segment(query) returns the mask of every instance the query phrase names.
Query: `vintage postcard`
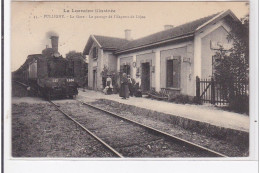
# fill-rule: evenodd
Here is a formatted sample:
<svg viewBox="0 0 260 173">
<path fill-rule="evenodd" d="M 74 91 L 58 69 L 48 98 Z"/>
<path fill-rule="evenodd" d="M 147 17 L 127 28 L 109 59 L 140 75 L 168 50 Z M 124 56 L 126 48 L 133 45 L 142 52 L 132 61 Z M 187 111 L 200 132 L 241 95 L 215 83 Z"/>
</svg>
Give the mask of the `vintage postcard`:
<svg viewBox="0 0 260 173">
<path fill-rule="evenodd" d="M 257 138 L 258 118 L 254 107 L 250 106 L 249 99 L 257 99 L 251 97 L 251 80 L 254 80 L 250 74 L 252 58 L 250 53 L 251 1 L 179 2 L 48 2 L 12 1 L 10 5 L 10 25 L 11 109 L 8 121 L 10 142 L 6 155 L 12 160 L 71 160 L 75 159 L 91 161 L 108 160 L 164 160 L 168 161 L 181 160 L 222 160 L 253 160 L 257 158 Z"/>
</svg>

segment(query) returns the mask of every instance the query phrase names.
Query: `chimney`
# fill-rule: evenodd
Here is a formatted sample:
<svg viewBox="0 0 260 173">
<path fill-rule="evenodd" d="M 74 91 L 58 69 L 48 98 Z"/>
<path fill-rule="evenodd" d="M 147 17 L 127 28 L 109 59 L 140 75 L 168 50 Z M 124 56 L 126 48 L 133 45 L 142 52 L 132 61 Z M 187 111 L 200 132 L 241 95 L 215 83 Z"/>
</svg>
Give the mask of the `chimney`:
<svg viewBox="0 0 260 173">
<path fill-rule="evenodd" d="M 164 30 L 172 29 L 174 26 L 172 25 L 164 25 Z"/>
<path fill-rule="evenodd" d="M 54 54 L 57 53 L 58 53 L 58 41 L 59 37 L 57 36 L 51 36 L 50 39 L 51 39 L 52 49 L 54 50 Z"/>
<path fill-rule="evenodd" d="M 130 41 L 131 39 L 132 41 L 131 34 L 131 30 L 130 29 L 126 29 L 125 32 L 125 39 Z"/>
</svg>

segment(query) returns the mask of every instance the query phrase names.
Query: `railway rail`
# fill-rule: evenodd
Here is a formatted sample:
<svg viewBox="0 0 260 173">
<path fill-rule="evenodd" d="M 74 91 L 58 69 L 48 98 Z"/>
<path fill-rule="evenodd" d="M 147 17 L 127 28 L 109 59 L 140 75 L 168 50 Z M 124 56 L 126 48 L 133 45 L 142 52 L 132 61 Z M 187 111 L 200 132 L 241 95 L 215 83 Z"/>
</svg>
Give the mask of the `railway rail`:
<svg viewBox="0 0 260 173">
<path fill-rule="evenodd" d="M 54 105 L 56 108 L 58 110 L 64 115 L 71 120 L 76 124 L 79 126 L 85 131 L 93 137 L 106 148 L 110 151 L 117 157 L 123 158 L 123 156 L 110 146 L 97 136 L 85 127 L 79 123 L 79 122 L 74 119 L 68 114 L 66 113 L 62 110 L 53 102 L 50 100 L 48 100 L 50 104 Z M 18 81 L 14 80 L 12 81 L 26 88 L 29 87 L 28 85 Z"/>
<path fill-rule="evenodd" d="M 140 123 L 121 116 L 111 112 L 95 106 L 85 102 L 75 99 L 75 100 L 81 104 L 101 112 L 105 115 L 113 116 L 114 118 L 119 119 L 123 122 L 123 121 L 129 123 L 125 125 L 121 125 L 122 127 L 127 128 L 128 124 L 131 124 L 135 126 L 138 126 L 146 131 L 147 134 L 155 134 L 160 137 L 154 141 L 157 141 L 161 139 L 161 138 L 166 139 L 176 144 L 181 146 L 185 146 L 188 148 L 192 148 L 191 151 L 198 151 L 202 153 L 204 153 L 203 157 L 227 157 L 226 155 L 219 153 L 204 147 L 177 137 L 164 132 Z M 104 144 L 107 148 L 112 149 L 114 153 L 115 153 L 120 157 L 128 157 L 126 156 L 125 156 L 124 152 L 118 150 L 122 150 L 122 149 L 114 144 L 107 144 L 110 143 L 114 143 L 110 141 L 112 140 L 113 141 L 111 138 L 109 141 L 108 136 L 103 136 L 104 140 L 98 137 L 99 135 L 95 134 L 99 132 L 92 132 L 96 131 L 97 127 L 95 127 L 92 131 L 87 129 L 85 125 L 83 125 L 79 122 L 84 120 L 81 120 L 77 121 L 76 118 L 72 118 L 70 115 L 70 120 L 71 119 L 85 129 L 92 135 Z M 69 116 L 68 114 L 61 110 L 58 105 L 56 105 L 57 109 L 59 109 L 63 114 L 67 114 L 66 116 Z M 123 131 L 126 129 L 116 129 L 119 131 Z M 103 142 L 107 140 L 109 142 L 107 143 L 105 142 Z M 105 126 L 104 128 L 109 125 L 104 125 Z M 90 120 L 85 120 L 87 121 L 92 121 Z M 110 121 L 112 120 L 107 120 Z"/>
<path fill-rule="evenodd" d="M 168 138 L 176 142 L 193 147 L 207 152 L 211 155 L 218 157 L 229 157 L 225 155 L 207 148 L 191 142 L 180 138 L 176 136 L 166 133 L 162 131 L 149 126 L 145 125 L 133 120 L 129 119 L 125 117 L 123 117 L 117 114 L 103 109 L 88 103 L 75 99 L 76 100 L 80 102 L 82 104 L 86 105 L 90 107 L 108 114 L 121 119 L 137 125 L 141 127 L 145 128 L 158 134 Z"/>
<path fill-rule="evenodd" d="M 184 145 L 207 153 L 209 156 L 214 157 L 229 157 L 225 155 L 207 148 L 191 142 L 180 138 L 176 136 L 166 133 L 162 131 L 146 125 L 140 123 L 117 114 L 103 109 L 99 107 L 97 107 L 89 103 L 84 102 L 80 100 L 74 99 L 75 100 L 81 104 L 102 112 L 106 114 L 130 123 L 145 129 L 149 131 L 159 135 L 159 136 L 164 137 L 171 140 L 172 141 L 181 145 Z M 53 102 L 49 100 L 50 103 L 56 107 L 56 109 L 66 116 L 92 136 L 109 150 L 117 157 L 123 158 L 124 156 L 119 152 L 108 144 L 103 140 L 88 129 L 78 121 L 60 108 L 60 107 Z M 27 87 L 27 85 L 17 81 L 14 81 L 24 86 L 25 87 Z"/>
<path fill-rule="evenodd" d="M 55 106 L 57 110 L 58 110 L 63 114 L 70 119 L 79 126 L 93 137 L 104 146 L 118 157 L 122 158 L 124 157 L 113 148 L 110 146 L 100 138 L 93 133 L 85 127 L 79 122 L 73 118 L 68 114 L 64 112 L 64 111 L 60 109 L 58 105 L 57 105 L 53 102 L 49 100 L 50 103 Z"/>
</svg>

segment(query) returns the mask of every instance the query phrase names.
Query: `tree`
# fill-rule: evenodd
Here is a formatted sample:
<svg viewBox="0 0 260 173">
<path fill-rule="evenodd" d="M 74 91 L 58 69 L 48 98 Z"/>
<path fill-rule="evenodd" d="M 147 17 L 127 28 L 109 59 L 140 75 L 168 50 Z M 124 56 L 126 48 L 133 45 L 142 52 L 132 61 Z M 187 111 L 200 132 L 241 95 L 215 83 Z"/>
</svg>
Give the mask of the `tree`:
<svg viewBox="0 0 260 173">
<path fill-rule="evenodd" d="M 239 21 L 234 21 L 232 20 L 228 21 L 231 25 L 231 31 L 227 37 L 227 39 L 233 43 L 233 47 L 227 51 L 220 47 L 220 50 L 217 51 L 215 55 L 215 67 L 214 77 L 216 81 L 222 86 L 224 95 L 226 96 L 232 107 L 233 102 L 236 107 L 238 107 L 237 103 L 234 102 L 239 102 L 245 105 L 239 105 L 243 107 L 248 103 L 248 96 L 244 97 L 245 89 L 246 91 L 245 85 L 248 85 L 249 81 L 249 15 L 247 15 Z"/>
<path fill-rule="evenodd" d="M 68 65 L 67 70 L 70 75 L 75 77 L 78 82 L 78 83 L 79 86 L 88 85 L 86 84 L 88 80 L 87 78 L 88 70 L 88 66 L 86 62 L 85 63 L 86 57 L 80 52 L 73 51 L 69 51 L 66 55 L 66 59 L 68 60 Z"/>
<path fill-rule="evenodd" d="M 86 62 L 85 63 L 86 58 L 87 57 L 80 52 L 73 51 L 69 51 L 66 55 L 66 60 L 67 58 L 70 62 L 72 61 L 76 61 L 80 62 L 81 65 L 79 65 L 81 66 L 76 68 L 82 68 L 81 69 L 81 76 L 86 76 L 88 73 L 88 66 Z M 78 70 L 80 69 L 76 69 Z"/>
<path fill-rule="evenodd" d="M 81 52 L 72 51 L 69 51 L 66 55 L 66 59 L 70 59 L 71 60 L 76 59 L 80 59 L 85 60 L 86 59 L 86 55 L 85 57 Z"/>
</svg>

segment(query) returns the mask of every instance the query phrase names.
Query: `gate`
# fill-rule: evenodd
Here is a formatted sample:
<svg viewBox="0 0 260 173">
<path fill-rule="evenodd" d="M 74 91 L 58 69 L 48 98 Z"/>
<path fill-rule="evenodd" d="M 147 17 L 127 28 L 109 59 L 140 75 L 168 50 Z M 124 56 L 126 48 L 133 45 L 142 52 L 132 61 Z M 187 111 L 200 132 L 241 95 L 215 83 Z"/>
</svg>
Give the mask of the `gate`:
<svg viewBox="0 0 260 173">
<path fill-rule="evenodd" d="M 224 93 L 224 91 L 221 85 L 215 82 L 213 78 L 209 79 L 200 80 L 200 78 L 198 77 L 196 77 L 196 95 L 199 100 L 203 103 L 210 103 L 216 105 L 224 105 L 228 104 L 228 94 L 226 93 Z"/>
<path fill-rule="evenodd" d="M 235 96 L 249 96 L 249 86 L 248 82 L 237 82 L 233 83 L 233 87 L 232 91 L 229 91 L 225 88 L 219 83 L 217 82 L 212 78 L 210 79 L 206 79 L 202 80 L 198 77 L 196 77 L 196 96 L 200 102 L 205 103 L 210 103 L 216 105 L 226 105 L 231 101 L 229 100 Z"/>
</svg>

